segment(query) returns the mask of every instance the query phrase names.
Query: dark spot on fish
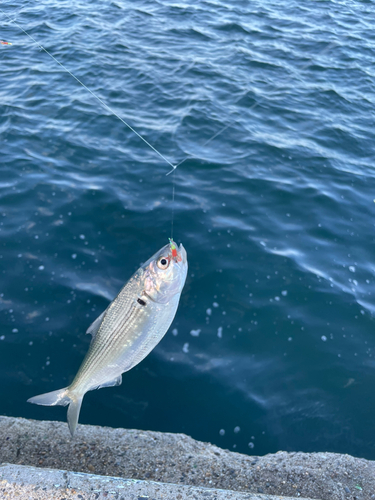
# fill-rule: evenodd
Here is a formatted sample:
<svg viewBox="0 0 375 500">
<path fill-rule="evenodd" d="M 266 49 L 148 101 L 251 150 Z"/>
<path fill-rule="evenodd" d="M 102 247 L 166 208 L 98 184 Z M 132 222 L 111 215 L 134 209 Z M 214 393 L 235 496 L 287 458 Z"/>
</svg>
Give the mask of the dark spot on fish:
<svg viewBox="0 0 375 500">
<path fill-rule="evenodd" d="M 140 305 L 145 306 L 146 306 L 146 302 L 140 298 L 138 298 L 137 301 Z"/>
</svg>

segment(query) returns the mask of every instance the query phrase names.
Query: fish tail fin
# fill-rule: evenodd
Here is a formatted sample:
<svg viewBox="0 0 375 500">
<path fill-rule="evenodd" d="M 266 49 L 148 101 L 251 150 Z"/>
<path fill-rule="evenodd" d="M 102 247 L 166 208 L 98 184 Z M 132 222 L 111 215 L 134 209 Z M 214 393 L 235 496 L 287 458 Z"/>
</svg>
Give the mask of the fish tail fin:
<svg viewBox="0 0 375 500">
<path fill-rule="evenodd" d="M 65 406 L 69 404 L 71 400 L 69 393 L 68 388 L 64 388 L 59 390 L 58 390 L 36 396 L 33 397 L 27 400 L 27 402 L 35 404 L 47 406 L 51 406 L 60 405 Z"/>
<path fill-rule="evenodd" d="M 79 415 L 82 403 L 83 397 L 83 396 L 79 397 L 76 397 L 71 399 L 68 410 L 67 415 L 68 424 L 71 435 L 73 438 L 78 423 Z"/>
<path fill-rule="evenodd" d="M 26 401 L 28 402 L 40 405 L 48 406 L 52 406 L 59 405 L 64 406 L 69 405 L 67 416 L 69 429 L 72 437 L 73 437 L 77 426 L 80 411 L 83 398 L 83 396 L 78 396 L 71 392 L 70 392 L 68 387 L 62 389 L 39 395 L 31 398 Z"/>
</svg>

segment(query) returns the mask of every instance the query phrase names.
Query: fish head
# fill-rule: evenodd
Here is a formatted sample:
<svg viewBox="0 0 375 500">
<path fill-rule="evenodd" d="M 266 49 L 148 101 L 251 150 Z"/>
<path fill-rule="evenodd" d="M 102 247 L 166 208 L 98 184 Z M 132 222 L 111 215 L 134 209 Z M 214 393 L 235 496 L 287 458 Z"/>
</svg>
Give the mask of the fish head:
<svg viewBox="0 0 375 500">
<path fill-rule="evenodd" d="M 185 283 L 188 267 L 187 258 L 187 254 L 182 244 L 178 246 L 170 239 L 170 243 L 166 245 L 151 257 L 142 267 L 144 271 L 143 275 L 144 279 L 144 292 L 155 302 L 165 304 L 169 302 L 175 294 L 180 294 Z"/>
</svg>

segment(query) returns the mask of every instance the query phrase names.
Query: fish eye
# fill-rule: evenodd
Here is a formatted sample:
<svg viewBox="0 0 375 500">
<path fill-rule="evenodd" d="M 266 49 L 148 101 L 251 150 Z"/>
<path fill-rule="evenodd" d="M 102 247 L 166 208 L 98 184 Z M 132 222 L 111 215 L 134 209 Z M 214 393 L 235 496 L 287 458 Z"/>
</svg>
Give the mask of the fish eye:
<svg viewBox="0 0 375 500">
<path fill-rule="evenodd" d="M 170 260 L 165 257 L 161 257 L 157 262 L 157 266 L 160 267 L 158 268 L 164 270 L 168 268 Z"/>
</svg>

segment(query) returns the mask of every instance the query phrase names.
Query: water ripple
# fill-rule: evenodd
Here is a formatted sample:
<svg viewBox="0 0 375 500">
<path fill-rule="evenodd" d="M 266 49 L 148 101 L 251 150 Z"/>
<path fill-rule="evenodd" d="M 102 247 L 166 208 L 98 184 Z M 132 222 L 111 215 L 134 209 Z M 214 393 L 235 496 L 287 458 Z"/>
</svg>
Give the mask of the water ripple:
<svg viewBox="0 0 375 500">
<path fill-rule="evenodd" d="M 373 329 L 375 284 L 373 163 L 374 45 L 371 4 L 326 2 L 290 3 L 201 0 L 190 4 L 148 0 L 92 2 L 49 1 L 38 4 L 8 2 L 1 7 L 50 52 L 174 164 L 186 158 L 173 176 L 165 177 L 170 167 L 5 17 L 2 37 L 14 45 L 1 47 L 1 102 L 0 263 L 1 367 L 4 413 L 34 418 L 52 418 L 49 409 L 25 407 L 24 401 L 32 395 L 68 385 L 80 363 L 89 341 L 84 332 L 140 264 L 168 240 L 174 219 L 174 237 L 182 241 L 189 254 L 189 276 L 172 330 L 142 365 L 124 376 L 124 385 L 114 391 L 99 391 L 85 402 L 82 422 L 180 432 L 242 452 L 261 454 L 283 449 L 313 451 L 332 450 L 374 459 L 375 437 L 371 429 L 375 410 Z M 176 188 L 172 207 L 172 182 Z"/>
</svg>

